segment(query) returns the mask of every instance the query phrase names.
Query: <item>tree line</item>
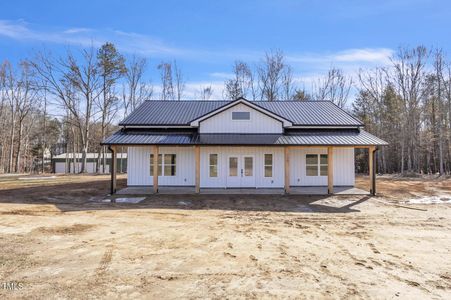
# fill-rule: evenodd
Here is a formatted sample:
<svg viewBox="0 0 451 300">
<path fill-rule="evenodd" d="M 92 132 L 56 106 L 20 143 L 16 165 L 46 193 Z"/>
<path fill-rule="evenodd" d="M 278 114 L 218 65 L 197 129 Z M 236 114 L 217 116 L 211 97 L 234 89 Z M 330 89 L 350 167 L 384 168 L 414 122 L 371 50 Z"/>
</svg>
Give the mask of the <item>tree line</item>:
<svg viewBox="0 0 451 300">
<path fill-rule="evenodd" d="M 82 153 L 82 157 L 71 156 L 73 171 L 86 172 L 87 152 L 97 153 L 97 173 L 104 167 L 106 148 L 100 146 L 99 142 L 118 128 L 114 124 L 132 111 L 146 99 L 177 101 L 185 99 L 186 91 L 186 79 L 177 61 L 163 61 L 156 66 L 160 76 L 158 93 L 148 77 L 149 65 L 147 58 L 122 55 L 112 43 L 106 43 L 97 49 L 93 47 L 77 50 L 68 49 L 63 56 L 56 56 L 47 51 L 36 52 L 31 58 L 23 60 L 15 66 L 6 60 L 0 65 L 0 173 L 43 172 L 50 171 L 48 160 L 51 156 L 62 153 Z M 451 65 L 442 50 L 420 46 L 413 48 L 400 48 L 390 59 L 389 65 L 359 70 L 358 74 L 346 74 L 341 69 L 332 67 L 306 89 L 300 81 L 293 76 L 292 68 L 281 50 L 268 51 L 256 64 L 238 60 L 232 64 L 232 74 L 224 83 L 222 98 L 231 100 L 242 97 L 256 101 L 284 101 L 329 100 L 350 112 L 365 123 L 366 130 L 389 142 L 389 146 L 381 148 L 377 160 L 378 171 L 382 173 L 431 173 L 448 174 L 451 170 Z M 211 86 L 199 87 L 196 99 L 210 100 L 214 92 Z M 365 161 L 363 155 L 357 154 L 358 160 Z M 74 170 L 77 163 L 81 165 L 80 169 Z"/>
</svg>

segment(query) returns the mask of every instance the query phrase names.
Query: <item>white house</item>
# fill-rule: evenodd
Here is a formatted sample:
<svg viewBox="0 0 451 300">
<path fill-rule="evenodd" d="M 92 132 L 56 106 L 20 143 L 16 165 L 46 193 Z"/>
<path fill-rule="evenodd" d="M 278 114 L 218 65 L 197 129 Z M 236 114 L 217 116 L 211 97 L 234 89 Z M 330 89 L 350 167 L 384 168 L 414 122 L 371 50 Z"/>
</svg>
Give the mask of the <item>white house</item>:
<svg viewBox="0 0 451 300">
<path fill-rule="evenodd" d="M 371 192 L 375 194 L 375 172 L 373 166 L 374 156 L 378 146 L 387 145 L 384 141 L 364 131 L 361 122 L 329 101 L 251 101 L 241 98 L 234 101 L 146 101 L 119 124 L 122 128 L 104 141 L 115 157 L 117 146 L 128 146 L 127 186 L 152 186 L 155 193 L 161 186 L 176 186 L 193 187 L 193 192 L 199 192 L 203 189 L 216 188 L 273 188 L 284 189 L 287 194 L 294 187 L 299 188 L 315 186 L 325 186 L 328 193 L 333 193 L 334 186 L 354 186 L 355 179 L 354 162 L 354 148 L 367 148 L 370 152 L 370 162 Z M 116 183 L 115 166 L 112 166 L 112 193 L 116 192 Z"/>
</svg>

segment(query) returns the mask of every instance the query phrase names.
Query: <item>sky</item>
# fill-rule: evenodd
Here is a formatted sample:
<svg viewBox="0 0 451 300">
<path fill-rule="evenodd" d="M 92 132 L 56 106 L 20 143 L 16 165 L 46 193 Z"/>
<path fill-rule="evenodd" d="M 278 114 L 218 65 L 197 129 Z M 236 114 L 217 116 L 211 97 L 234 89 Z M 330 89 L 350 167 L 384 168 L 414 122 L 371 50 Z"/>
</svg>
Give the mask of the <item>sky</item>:
<svg viewBox="0 0 451 300">
<path fill-rule="evenodd" d="M 194 97 L 200 87 L 212 86 L 215 91 L 213 98 L 221 98 L 223 82 L 230 76 L 233 61 L 240 59 L 253 64 L 258 63 L 266 51 L 277 48 L 283 51 L 289 64 L 293 66 L 294 76 L 307 90 L 313 81 L 325 74 L 331 66 L 342 68 L 349 76 L 355 76 L 359 68 L 368 68 L 390 64 L 390 56 L 400 47 L 413 47 L 420 44 L 430 47 L 441 47 L 447 52 L 451 51 L 451 1 L 417 0 L 380 0 L 376 1 L 354 0 L 327 1 L 321 0 L 297 1 L 293 0 L 189 1 L 130 1 L 109 0 L 45 1 L 2 0 L 0 4 L 0 61 L 7 59 L 13 62 L 32 57 L 33 51 L 46 49 L 61 56 L 67 48 L 80 48 L 100 45 L 107 41 L 115 43 L 119 50 L 127 56 L 135 54 L 151 60 L 147 75 L 157 86 L 159 79 L 156 67 L 161 61 L 176 60 L 184 75 L 187 86 L 187 97 Z"/>
</svg>

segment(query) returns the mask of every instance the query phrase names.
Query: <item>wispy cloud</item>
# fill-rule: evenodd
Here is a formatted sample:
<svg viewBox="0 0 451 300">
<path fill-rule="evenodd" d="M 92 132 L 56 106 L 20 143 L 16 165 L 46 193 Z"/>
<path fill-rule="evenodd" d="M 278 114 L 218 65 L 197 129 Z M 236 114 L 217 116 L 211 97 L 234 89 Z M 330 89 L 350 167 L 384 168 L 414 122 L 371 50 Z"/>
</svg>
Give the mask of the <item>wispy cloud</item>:
<svg viewBox="0 0 451 300">
<path fill-rule="evenodd" d="M 349 63 L 371 64 L 380 65 L 385 65 L 390 63 L 390 58 L 393 54 L 393 50 L 388 48 L 362 48 L 360 49 L 349 49 L 332 53 L 306 53 L 295 55 L 288 55 L 286 59 L 290 62 L 310 64 L 324 64 L 328 65 L 332 64 Z"/>
<path fill-rule="evenodd" d="M 83 46 L 89 46 L 91 45 L 98 46 L 108 41 L 114 42 L 118 47 L 122 51 L 145 55 L 157 54 L 170 56 L 181 55 L 183 50 L 168 46 L 159 40 L 146 35 L 130 32 L 108 29 L 100 30 L 89 28 L 70 28 L 62 30 L 48 29 L 37 29 L 30 24 L 22 20 L 14 21 L 4 20 L 0 20 L 0 36 L 11 38 L 20 41 L 31 41 L 47 43 Z"/>
</svg>

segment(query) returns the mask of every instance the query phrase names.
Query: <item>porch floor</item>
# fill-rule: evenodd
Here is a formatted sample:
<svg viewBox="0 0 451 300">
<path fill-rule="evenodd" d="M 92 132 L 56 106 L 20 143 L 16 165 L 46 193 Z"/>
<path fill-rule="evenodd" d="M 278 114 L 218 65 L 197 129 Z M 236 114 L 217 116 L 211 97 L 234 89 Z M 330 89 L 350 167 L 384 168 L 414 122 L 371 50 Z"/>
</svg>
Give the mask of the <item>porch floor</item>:
<svg viewBox="0 0 451 300">
<path fill-rule="evenodd" d="M 200 190 L 200 194 L 269 194 L 280 195 L 284 194 L 284 189 L 274 188 L 275 189 L 261 188 L 254 189 L 250 188 L 247 189 L 233 188 L 226 189 L 222 188 L 204 188 Z M 328 189 L 326 186 L 310 186 L 306 187 L 290 187 L 290 194 L 297 195 L 327 195 Z M 145 186 L 135 187 L 131 186 L 122 189 L 116 192 L 117 195 L 149 195 L 154 194 L 152 186 Z M 195 194 L 195 187 L 172 187 L 166 186 L 164 187 L 159 187 L 159 194 Z M 339 195 L 369 195 L 369 192 L 352 186 L 345 187 L 341 186 L 336 186 L 334 189 L 334 194 Z"/>
</svg>

